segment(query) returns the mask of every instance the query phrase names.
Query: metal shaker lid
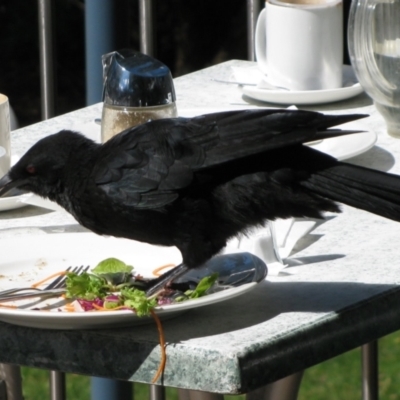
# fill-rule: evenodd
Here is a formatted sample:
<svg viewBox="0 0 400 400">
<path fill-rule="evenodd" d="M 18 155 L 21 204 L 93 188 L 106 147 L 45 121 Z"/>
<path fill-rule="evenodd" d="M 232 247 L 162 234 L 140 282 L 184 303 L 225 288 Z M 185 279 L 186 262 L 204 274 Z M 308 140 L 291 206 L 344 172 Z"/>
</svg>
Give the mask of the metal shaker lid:
<svg viewBox="0 0 400 400">
<path fill-rule="evenodd" d="M 127 49 L 125 49 L 102 55 L 103 71 L 103 98 L 104 102 L 111 105 L 120 106 L 140 107 L 164 105 L 169 104 L 176 101 L 175 92 L 171 73 L 168 67 L 158 60 L 142 53 Z"/>
</svg>

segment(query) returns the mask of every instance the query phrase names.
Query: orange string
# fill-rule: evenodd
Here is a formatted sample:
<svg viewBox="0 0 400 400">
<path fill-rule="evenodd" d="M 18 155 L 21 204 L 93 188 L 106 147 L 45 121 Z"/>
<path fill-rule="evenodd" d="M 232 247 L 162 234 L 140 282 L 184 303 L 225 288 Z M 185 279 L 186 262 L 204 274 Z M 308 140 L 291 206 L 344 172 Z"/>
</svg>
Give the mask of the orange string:
<svg viewBox="0 0 400 400">
<path fill-rule="evenodd" d="M 166 351 L 165 338 L 163 328 L 160 320 L 154 310 L 150 310 L 150 312 L 152 316 L 156 323 L 159 334 L 159 338 L 161 353 L 161 358 L 158 370 L 153 378 L 152 383 L 153 384 L 158 380 L 160 376 L 164 371 L 167 359 Z"/>
<path fill-rule="evenodd" d="M 160 276 L 161 275 L 160 271 L 163 271 L 161 270 L 168 268 L 177 266 L 175 265 L 177 264 L 170 263 L 168 264 L 166 264 L 161 266 L 157 268 L 152 271 L 152 274 L 156 276 Z"/>
<path fill-rule="evenodd" d="M 58 276 L 61 276 L 66 274 L 68 272 L 64 271 L 62 271 L 53 274 L 38 282 L 30 286 L 34 288 L 35 288 L 41 285 L 47 281 Z"/>
</svg>

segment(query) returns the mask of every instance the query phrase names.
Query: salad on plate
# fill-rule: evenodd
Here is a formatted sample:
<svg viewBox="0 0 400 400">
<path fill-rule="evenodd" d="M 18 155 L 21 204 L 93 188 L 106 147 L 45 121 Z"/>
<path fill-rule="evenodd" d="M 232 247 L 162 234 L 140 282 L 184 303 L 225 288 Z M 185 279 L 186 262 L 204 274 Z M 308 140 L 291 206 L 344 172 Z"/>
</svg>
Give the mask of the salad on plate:
<svg viewBox="0 0 400 400">
<path fill-rule="evenodd" d="M 217 282 L 218 276 L 216 272 L 204 277 L 197 283 L 188 281 L 184 284 L 176 285 L 172 284 L 154 295 L 147 297 L 143 289 L 145 280 L 142 276 L 135 274 L 133 267 L 116 258 L 109 258 L 102 261 L 92 270 L 81 274 L 67 273 L 66 283 L 67 289 L 65 297 L 74 301 L 68 305 L 74 307 L 69 310 L 92 311 L 132 310 L 139 316 L 150 315 L 150 311 L 157 306 L 166 305 L 197 298 L 206 295 L 211 287 Z"/>
</svg>

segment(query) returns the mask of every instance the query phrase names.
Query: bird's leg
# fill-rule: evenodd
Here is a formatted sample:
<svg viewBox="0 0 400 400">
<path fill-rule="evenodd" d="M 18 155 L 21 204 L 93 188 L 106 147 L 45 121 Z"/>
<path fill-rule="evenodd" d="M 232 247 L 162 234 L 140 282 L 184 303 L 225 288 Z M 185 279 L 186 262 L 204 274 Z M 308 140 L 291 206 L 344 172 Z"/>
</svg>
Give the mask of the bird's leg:
<svg viewBox="0 0 400 400">
<path fill-rule="evenodd" d="M 161 290 L 174 280 L 183 275 L 188 271 L 188 267 L 182 263 L 163 274 L 159 277 L 148 282 L 147 281 L 147 285 L 146 296 L 148 297 L 156 293 Z"/>
</svg>

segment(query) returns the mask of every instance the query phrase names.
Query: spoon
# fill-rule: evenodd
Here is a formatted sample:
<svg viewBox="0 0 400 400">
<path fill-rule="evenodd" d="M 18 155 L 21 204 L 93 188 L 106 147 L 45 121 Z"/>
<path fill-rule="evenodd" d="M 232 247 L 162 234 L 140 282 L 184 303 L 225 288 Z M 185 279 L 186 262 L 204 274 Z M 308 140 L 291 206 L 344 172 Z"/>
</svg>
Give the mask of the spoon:
<svg viewBox="0 0 400 400">
<path fill-rule="evenodd" d="M 211 80 L 216 82 L 229 84 L 233 84 L 241 86 L 254 86 L 256 87 L 260 85 L 255 83 L 250 83 L 234 81 L 224 80 L 212 78 Z M 289 89 L 282 87 L 273 85 L 265 80 L 263 78 L 262 82 L 262 86 L 260 87 L 261 89 L 272 90 L 282 90 L 289 91 Z"/>
</svg>

